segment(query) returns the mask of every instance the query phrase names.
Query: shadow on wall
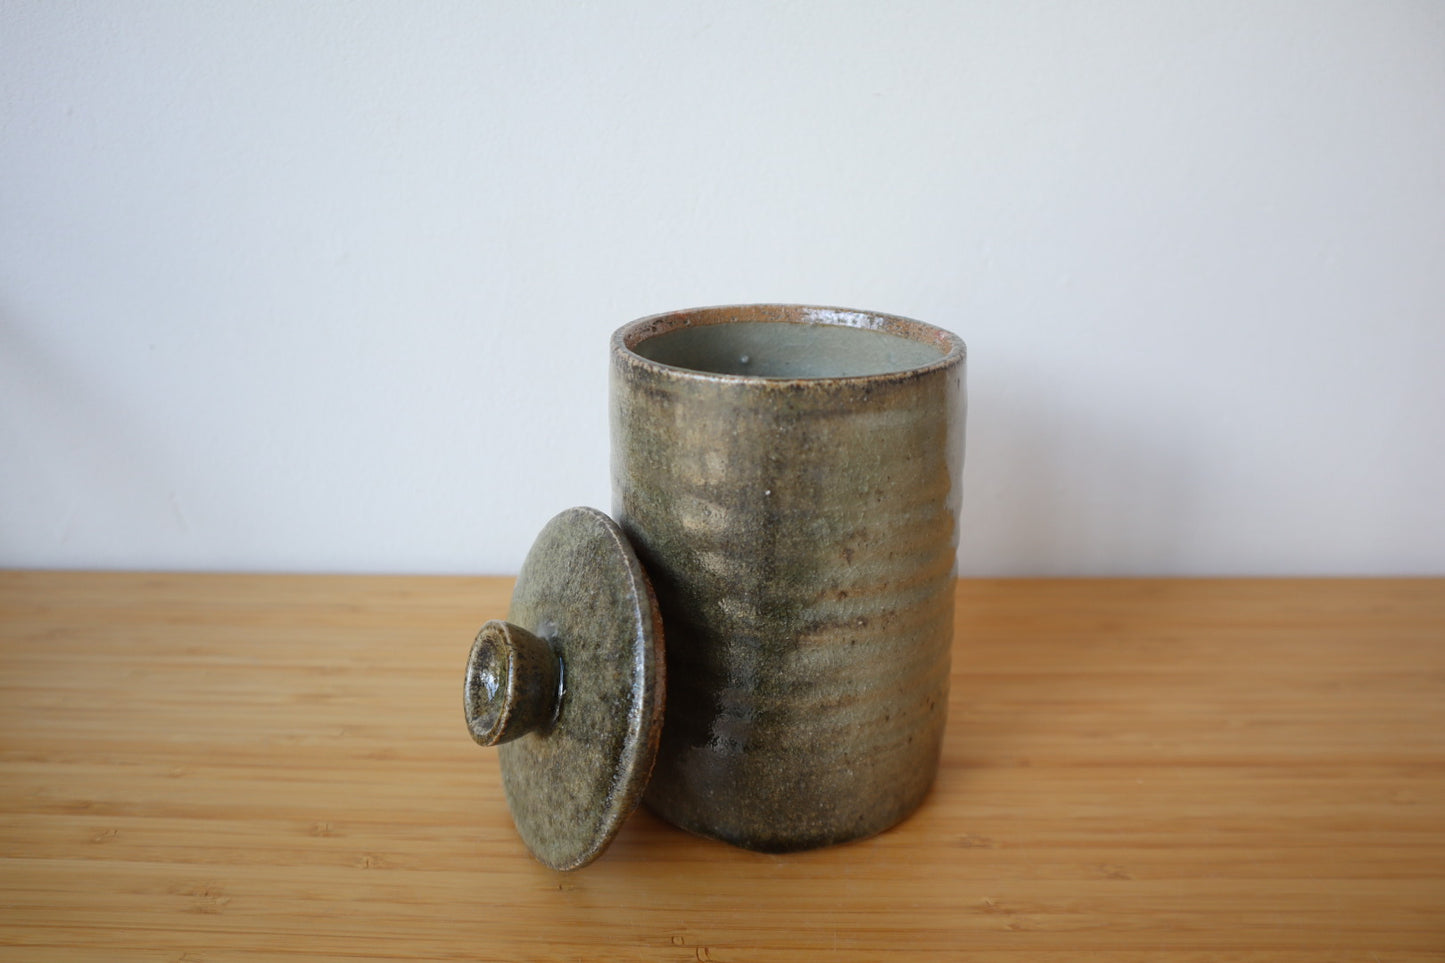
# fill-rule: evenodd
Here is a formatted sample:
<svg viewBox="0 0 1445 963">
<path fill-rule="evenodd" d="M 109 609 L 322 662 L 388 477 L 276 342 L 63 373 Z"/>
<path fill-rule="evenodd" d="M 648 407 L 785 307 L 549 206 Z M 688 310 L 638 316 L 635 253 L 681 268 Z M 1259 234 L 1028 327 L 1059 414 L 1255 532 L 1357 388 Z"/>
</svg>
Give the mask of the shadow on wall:
<svg viewBox="0 0 1445 963">
<path fill-rule="evenodd" d="M 1203 453 L 1175 423 L 1156 396 L 1146 404 L 1122 405 L 1117 385 L 1108 397 L 1070 397 L 1068 384 L 1043 372 L 1015 370 L 970 379 L 959 571 L 963 576 L 1105 576 L 1193 574 L 1199 564 L 1190 560 L 1201 525 L 1201 487 L 1204 483 Z"/>
</svg>

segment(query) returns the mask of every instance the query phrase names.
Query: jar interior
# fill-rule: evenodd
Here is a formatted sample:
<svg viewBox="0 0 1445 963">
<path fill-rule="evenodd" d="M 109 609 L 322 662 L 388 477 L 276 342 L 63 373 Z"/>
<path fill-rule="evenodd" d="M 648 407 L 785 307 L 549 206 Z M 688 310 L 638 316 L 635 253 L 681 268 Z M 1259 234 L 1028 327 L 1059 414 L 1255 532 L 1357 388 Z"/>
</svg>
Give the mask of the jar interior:
<svg viewBox="0 0 1445 963">
<path fill-rule="evenodd" d="M 865 376 L 904 371 L 937 362 L 945 355 L 940 347 L 878 330 L 837 324 L 755 321 L 741 321 L 680 327 L 632 345 L 633 352 L 654 362 L 707 373 L 774 378 L 827 378 Z"/>
</svg>

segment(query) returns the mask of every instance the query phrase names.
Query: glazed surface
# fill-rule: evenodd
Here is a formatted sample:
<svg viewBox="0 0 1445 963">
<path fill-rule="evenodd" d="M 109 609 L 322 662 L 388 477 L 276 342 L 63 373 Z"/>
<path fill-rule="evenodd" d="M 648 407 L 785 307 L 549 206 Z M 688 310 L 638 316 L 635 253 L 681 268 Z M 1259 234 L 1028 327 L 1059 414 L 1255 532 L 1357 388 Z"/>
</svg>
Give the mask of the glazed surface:
<svg viewBox="0 0 1445 963">
<path fill-rule="evenodd" d="M 934 359 L 923 367 L 872 375 L 784 380 L 750 377 L 694 377 L 628 349 L 626 328 L 613 343 L 613 511 L 653 580 L 665 628 L 669 693 L 658 760 L 645 802 L 676 825 L 750 848 L 777 851 L 807 848 L 872 835 L 898 822 L 920 804 L 934 777 L 945 723 L 962 438 L 962 353 L 938 349 L 938 341 L 912 343 Z"/>
<path fill-rule="evenodd" d="M 879 330 L 834 324 L 747 320 L 726 323 L 684 326 L 637 344 L 634 350 L 640 356 L 659 363 L 704 372 L 774 378 L 823 378 L 873 375 L 918 368 L 939 360 L 943 355 L 938 347 Z"/>
<path fill-rule="evenodd" d="M 545 525 L 524 563 L 512 596 L 507 620 L 531 632 L 553 649 L 560 664 L 561 685 L 552 722 L 498 747 L 507 802 L 520 836 L 539 861 L 556 870 L 577 869 L 597 858 L 639 803 L 652 767 L 665 698 L 661 634 L 645 575 L 613 522 L 595 509 L 571 508 Z"/>
</svg>

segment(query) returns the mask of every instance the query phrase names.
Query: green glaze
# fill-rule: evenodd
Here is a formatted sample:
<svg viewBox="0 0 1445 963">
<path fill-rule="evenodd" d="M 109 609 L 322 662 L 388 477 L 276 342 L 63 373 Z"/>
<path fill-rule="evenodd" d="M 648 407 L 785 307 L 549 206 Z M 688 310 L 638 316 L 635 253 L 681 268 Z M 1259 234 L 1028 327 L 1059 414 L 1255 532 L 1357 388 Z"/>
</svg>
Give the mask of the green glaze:
<svg viewBox="0 0 1445 963">
<path fill-rule="evenodd" d="M 484 624 L 475 639 L 469 657 L 464 689 L 464 707 L 469 729 L 475 742 L 483 746 L 495 746 L 549 726 L 555 717 L 560 696 L 561 664 L 556 653 L 547 641 L 518 626 L 498 619 Z"/>
<path fill-rule="evenodd" d="M 652 579 L 666 632 L 668 698 L 659 754 L 645 802 L 660 816 L 689 830 L 753 849 L 786 852 L 879 833 L 910 814 L 925 797 L 936 771 L 946 713 L 962 445 L 964 346 L 953 334 L 907 319 L 828 308 L 761 305 L 701 309 L 646 318 L 618 330 L 612 341 L 612 423 L 614 514 Z"/>
<path fill-rule="evenodd" d="M 922 366 L 938 360 L 940 354 L 934 345 L 913 341 L 887 333 L 837 324 L 802 324 L 779 321 L 748 321 L 729 324 L 685 326 L 637 343 L 634 350 L 641 357 L 667 365 L 711 373 L 780 378 L 820 378 L 880 374 Z"/>
<path fill-rule="evenodd" d="M 545 526 L 525 560 L 514 590 L 507 622 L 488 622 L 474 642 L 464 684 L 464 709 L 473 738 L 486 745 L 497 744 L 507 802 L 521 838 L 539 861 L 554 869 L 571 870 L 595 860 L 639 803 L 655 759 L 665 688 L 662 631 L 649 583 L 628 543 L 609 517 L 591 508 L 573 508 L 558 515 Z"/>
</svg>

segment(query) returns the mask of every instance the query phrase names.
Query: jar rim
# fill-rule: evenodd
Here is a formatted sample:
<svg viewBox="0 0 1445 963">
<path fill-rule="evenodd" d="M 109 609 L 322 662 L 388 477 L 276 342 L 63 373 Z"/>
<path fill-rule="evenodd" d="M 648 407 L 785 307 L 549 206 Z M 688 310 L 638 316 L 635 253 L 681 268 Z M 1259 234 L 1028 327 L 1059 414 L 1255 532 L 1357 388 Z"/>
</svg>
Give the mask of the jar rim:
<svg viewBox="0 0 1445 963">
<path fill-rule="evenodd" d="M 619 328 L 612 337 L 612 352 L 620 362 L 680 379 L 763 386 L 792 386 L 845 382 L 865 383 L 916 378 L 963 363 L 967 347 L 961 338 L 945 329 L 907 317 L 872 311 L 802 304 L 761 303 L 755 304 L 720 305 L 683 309 L 643 317 Z M 815 375 L 765 375 L 715 371 L 678 365 L 649 358 L 636 350 L 642 343 L 685 329 L 756 322 L 828 326 L 867 331 L 896 337 L 938 350 L 937 360 L 880 371 Z"/>
</svg>

